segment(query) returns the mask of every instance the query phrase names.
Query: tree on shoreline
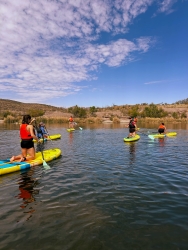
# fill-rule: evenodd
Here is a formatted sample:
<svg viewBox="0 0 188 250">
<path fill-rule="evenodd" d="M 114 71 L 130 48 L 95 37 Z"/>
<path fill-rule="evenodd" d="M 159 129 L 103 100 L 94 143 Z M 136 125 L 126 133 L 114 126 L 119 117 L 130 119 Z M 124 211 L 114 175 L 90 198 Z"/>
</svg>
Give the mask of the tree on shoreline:
<svg viewBox="0 0 188 250">
<path fill-rule="evenodd" d="M 162 108 L 158 108 L 155 104 L 151 104 L 147 107 L 145 107 L 141 114 L 141 117 L 145 118 L 146 117 L 156 118 L 160 118 L 164 117 L 168 115 L 168 112 L 164 111 Z"/>
</svg>

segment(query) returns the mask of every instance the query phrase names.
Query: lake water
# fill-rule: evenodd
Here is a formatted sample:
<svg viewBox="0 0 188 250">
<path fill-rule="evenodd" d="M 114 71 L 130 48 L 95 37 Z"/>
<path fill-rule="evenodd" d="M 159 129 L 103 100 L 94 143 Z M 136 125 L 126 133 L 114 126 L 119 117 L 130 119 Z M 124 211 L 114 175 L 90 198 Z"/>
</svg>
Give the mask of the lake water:
<svg viewBox="0 0 188 250">
<path fill-rule="evenodd" d="M 54 148 L 61 148 L 63 156 L 49 163 L 51 170 L 46 170 L 41 166 L 34 167 L 23 173 L 19 171 L 8 175 L 0 176 L 0 220 L 1 224 L 0 249 L 27 250 L 33 249 L 74 250 L 110 250 L 133 249 L 138 250 L 156 249 L 173 250 L 188 249 L 188 131 L 187 125 L 176 124 L 167 126 L 170 131 L 175 131 L 179 134 L 176 137 L 152 140 L 147 137 L 148 132 L 156 131 L 157 126 L 140 124 L 140 140 L 132 143 L 125 143 L 122 139 L 128 135 L 128 129 L 121 125 L 82 125 L 83 130 L 78 129 L 72 133 L 68 133 L 65 127 L 58 125 L 49 126 L 47 131 L 51 134 L 61 133 L 62 139 L 45 142 L 45 149 Z M 0 159 L 5 159 L 20 153 L 18 125 L 0 125 Z"/>
</svg>

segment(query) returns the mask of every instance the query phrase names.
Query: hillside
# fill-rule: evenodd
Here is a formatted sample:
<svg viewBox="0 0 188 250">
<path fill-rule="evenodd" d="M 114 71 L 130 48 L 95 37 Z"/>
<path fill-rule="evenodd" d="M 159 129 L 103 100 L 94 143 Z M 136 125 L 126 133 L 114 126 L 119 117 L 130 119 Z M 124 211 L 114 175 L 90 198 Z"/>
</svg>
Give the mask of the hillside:
<svg viewBox="0 0 188 250">
<path fill-rule="evenodd" d="M 0 99 L 0 112 L 7 111 L 23 113 L 27 113 L 27 111 L 32 109 L 36 109 L 53 112 L 56 111 L 66 112 L 67 110 L 68 109 L 53 106 L 49 105 L 33 103 L 24 103 L 16 101 L 3 99 Z"/>
<path fill-rule="evenodd" d="M 32 103 L 24 103 L 16 101 L 4 99 L 0 99 L 0 115 L 1 115 L 0 119 L 3 119 L 3 113 L 8 111 L 12 113 L 13 114 L 21 116 L 24 114 L 31 113 L 28 111 L 35 110 L 42 110 L 44 114 L 43 115 L 44 118 L 58 118 L 67 117 L 71 115 L 66 108 L 60 107 L 51 106 L 51 105 Z M 141 113 L 148 104 L 144 103 L 146 104 L 129 105 L 125 105 L 117 106 L 119 105 L 114 105 L 110 107 L 96 108 L 95 117 L 101 118 L 104 119 L 108 119 L 113 117 L 117 117 L 121 119 L 127 119 L 127 118 L 130 114 L 130 110 L 134 109 L 136 105 L 138 109 L 138 114 Z M 180 117 L 182 113 L 186 114 L 187 118 L 188 116 L 188 104 L 183 104 L 179 102 L 180 103 L 168 104 L 160 104 L 156 105 L 159 109 L 161 108 L 168 113 L 168 117 L 172 116 L 173 112 L 177 113 L 179 117 Z M 89 108 L 83 108 L 87 110 L 87 114 L 89 115 Z"/>
</svg>

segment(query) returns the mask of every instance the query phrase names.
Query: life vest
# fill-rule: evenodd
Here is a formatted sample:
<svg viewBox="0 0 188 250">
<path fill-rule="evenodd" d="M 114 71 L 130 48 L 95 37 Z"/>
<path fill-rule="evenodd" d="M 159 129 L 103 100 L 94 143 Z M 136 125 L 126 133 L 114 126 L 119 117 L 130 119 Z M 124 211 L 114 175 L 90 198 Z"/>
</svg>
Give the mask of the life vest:
<svg viewBox="0 0 188 250">
<path fill-rule="evenodd" d="M 73 122 L 73 118 L 71 116 L 69 119 L 69 122 Z"/>
<path fill-rule="evenodd" d="M 132 119 L 129 124 L 129 128 L 135 128 L 135 123 Z"/>
<path fill-rule="evenodd" d="M 38 134 L 43 134 L 41 127 L 42 128 L 39 124 L 39 127 L 36 127 L 36 130 Z"/>
<path fill-rule="evenodd" d="M 158 129 L 165 129 L 165 126 L 161 124 Z"/>
<path fill-rule="evenodd" d="M 21 139 L 28 140 L 29 140 L 33 139 L 30 133 L 26 128 L 27 128 L 28 124 L 22 124 L 20 128 L 20 135 Z"/>
</svg>

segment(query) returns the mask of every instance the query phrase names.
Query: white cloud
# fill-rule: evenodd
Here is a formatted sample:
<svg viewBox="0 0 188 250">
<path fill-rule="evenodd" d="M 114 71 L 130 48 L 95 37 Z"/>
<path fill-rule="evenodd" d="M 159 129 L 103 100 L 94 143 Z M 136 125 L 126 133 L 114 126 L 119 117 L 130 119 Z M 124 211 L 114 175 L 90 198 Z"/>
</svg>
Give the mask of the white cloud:
<svg viewBox="0 0 188 250">
<path fill-rule="evenodd" d="M 25 0 L 1 0 L 0 5 L 0 52 L 1 56 L 0 65 L 0 88 L 1 94 L 7 91 L 14 92 L 18 99 L 24 96 L 30 102 L 40 102 L 55 97 L 65 96 L 81 90 L 83 86 L 79 86 L 79 82 L 84 81 L 88 81 L 97 77 L 91 71 L 96 72 L 101 65 L 105 64 L 110 67 L 116 67 L 128 62 L 134 60 L 133 53 L 138 52 L 147 52 L 152 44 L 152 38 L 146 37 L 136 38 L 135 42 L 124 39 L 112 40 L 107 43 L 103 43 L 101 39 L 101 32 L 110 32 L 115 34 L 127 32 L 127 27 L 134 18 L 147 10 L 148 6 L 152 4 L 153 0 L 77 0 L 71 0 L 67 1 L 63 0 L 55 1 L 39 0 L 35 1 Z M 163 6 L 161 6 L 161 11 L 172 5 L 173 1 L 163 1 Z"/>
<path fill-rule="evenodd" d="M 176 0 L 164 0 L 160 3 L 159 8 L 159 12 L 166 12 L 168 14 L 173 12 L 174 11 L 172 7 L 173 7 L 173 5 L 178 1 Z"/>
<path fill-rule="evenodd" d="M 162 80 L 158 81 L 152 81 L 144 83 L 145 84 L 147 85 L 152 84 L 159 84 L 164 83 L 169 81 L 166 80 Z"/>
</svg>

